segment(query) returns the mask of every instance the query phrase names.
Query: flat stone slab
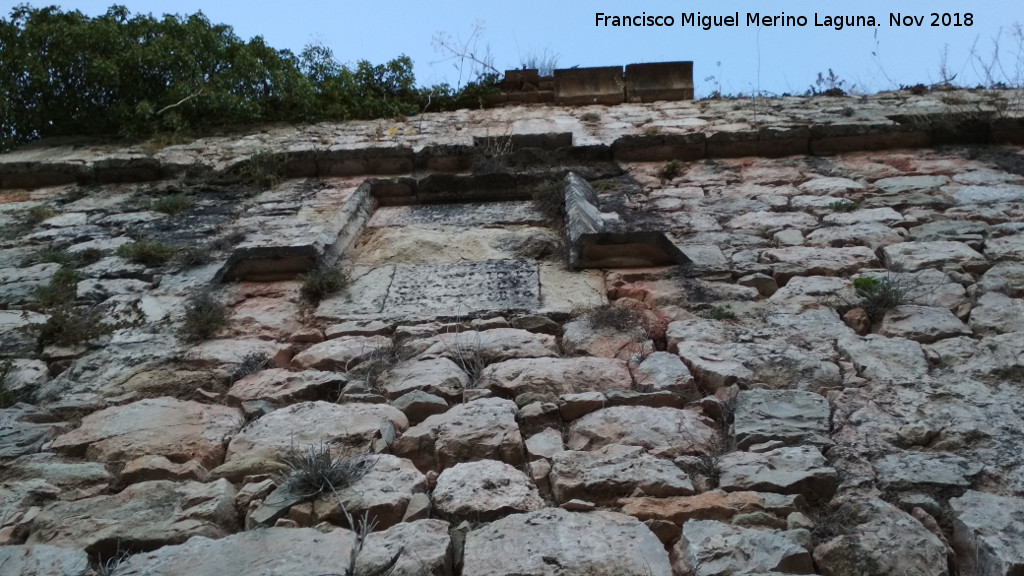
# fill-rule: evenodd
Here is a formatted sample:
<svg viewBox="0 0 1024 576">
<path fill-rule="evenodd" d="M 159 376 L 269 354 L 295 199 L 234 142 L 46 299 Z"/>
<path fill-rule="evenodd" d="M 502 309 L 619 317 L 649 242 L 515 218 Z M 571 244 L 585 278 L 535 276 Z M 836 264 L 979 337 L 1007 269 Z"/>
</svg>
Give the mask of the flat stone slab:
<svg viewBox="0 0 1024 576">
<path fill-rule="evenodd" d="M 964 552 L 957 557 L 973 562 L 977 574 L 1007 576 L 1024 572 L 1024 499 L 1002 496 L 970 490 L 960 497 L 951 499 L 949 503 L 954 517 L 954 545 Z"/>
<path fill-rule="evenodd" d="M 611 444 L 618 444 L 643 447 L 656 456 L 674 456 L 682 454 L 702 454 L 711 450 L 716 440 L 716 433 L 707 419 L 689 411 L 665 407 L 659 408 L 644 406 L 615 406 L 592 412 L 574 421 L 569 429 L 567 444 L 570 450 L 593 450 Z"/>
<path fill-rule="evenodd" d="M 181 545 L 168 546 L 154 552 L 133 555 L 117 569 L 118 576 L 240 576 L 245 575 L 288 576 L 299 574 L 345 573 L 356 538 L 351 531 L 339 528 L 326 533 L 310 528 L 271 528 L 241 532 L 219 539 L 196 537 Z M 386 530 L 369 534 L 357 562 L 357 573 L 371 573 L 384 567 L 402 546 L 405 550 L 391 574 L 395 576 L 411 576 L 423 573 L 445 573 L 451 561 L 449 549 L 451 545 L 447 523 L 439 520 L 422 520 L 396 526 Z"/>
<path fill-rule="evenodd" d="M 776 530 L 761 530 L 738 527 L 712 520 L 692 520 L 683 524 L 682 537 L 676 548 L 693 576 L 717 576 L 725 574 L 751 574 L 769 572 L 777 572 L 789 574 L 813 574 L 813 564 L 810 552 L 800 544 L 800 535 Z"/>
<path fill-rule="evenodd" d="M 853 363 L 859 375 L 865 378 L 881 381 L 908 382 L 918 381 L 928 373 L 928 363 L 921 345 L 915 341 L 897 337 L 889 338 L 874 334 L 870 334 L 863 337 L 843 335 L 837 341 L 838 350 Z"/>
<path fill-rule="evenodd" d="M 236 491 L 230 483 L 222 479 L 212 483 L 156 481 L 133 484 L 116 494 L 97 496 L 75 501 L 56 501 L 45 506 L 33 523 L 27 544 L 47 544 L 71 548 L 82 548 L 88 552 L 110 557 L 122 546 L 144 548 L 181 543 L 196 535 L 217 538 L 223 537 L 236 529 L 237 521 L 234 503 Z"/>
<path fill-rule="evenodd" d="M 1018 298 L 1011 298 L 999 293 L 988 293 L 979 298 L 976 306 L 971 312 L 969 323 L 975 334 L 979 335 L 1020 332 L 1024 331 L 1024 299 Z"/>
<path fill-rule="evenodd" d="M 780 441 L 790 446 L 806 442 L 820 445 L 829 444 L 830 408 L 825 398 L 816 393 L 798 390 L 776 390 L 755 389 L 740 391 L 735 416 L 735 432 L 738 449 L 746 449 L 753 445 L 771 441 Z"/>
<path fill-rule="evenodd" d="M 888 193 L 895 194 L 914 191 L 935 189 L 947 184 L 947 178 L 943 176 L 921 175 L 919 176 L 899 176 L 881 179 L 874 182 L 874 185 Z"/>
<path fill-rule="evenodd" d="M 523 441 L 516 419 L 517 407 L 513 401 L 497 398 L 484 398 L 455 406 L 444 413 L 431 416 L 406 431 L 398 439 L 393 448 L 394 452 L 413 461 L 420 470 L 442 470 L 460 463 L 478 460 L 498 460 L 514 465 L 521 465 L 525 459 Z"/>
<path fill-rule="evenodd" d="M 958 205 L 986 204 L 1020 202 L 1024 201 L 1024 186 L 1003 183 L 995 186 L 972 185 L 956 187 L 950 195 Z"/>
<path fill-rule="evenodd" d="M 931 241 L 929 242 L 905 242 L 887 246 L 882 249 L 886 263 L 908 272 L 921 270 L 926 268 L 941 267 L 947 264 L 961 264 L 984 263 L 986 257 L 962 242 L 948 241 Z"/>
<path fill-rule="evenodd" d="M 726 491 L 760 491 L 802 495 L 811 501 L 826 501 L 832 497 L 838 487 L 838 476 L 834 468 L 830 467 L 822 454 L 814 447 L 802 446 L 780 448 L 764 453 L 734 452 L 721 457 L 719 465 L 721 472 L 719 486 Z"/>
<path fill-rule="evenodd" d="M 388 315 L 404 315 L 427 314 L 431 315 L 460 314 L 497 310 L 533 310 L 539 307 L 539 294 L 538 271 L 536 265 L 525 261 L 509 260 L 488 261 L 446 265 L 396 266 L 395 275 L 386 300 L 384 310 Z"/>
<path fill-rule="evenodd" d="M 633 380 L 625 363 L 618 360 L 594 357 L 579 357 L 575 358 L 537 358 L 513 359 L 491 365 L 484 369 L 479 386 L 486 387 L 510 397 L 529 392 L 558 396 L 564 394 L 598 391 L 628 390 L 632 388 Z"/>
<path fill-rule="evenodd" d="M 375 436 L 379 434 L 382 426 L 392 426 L 398 433 L 408 428 L 408 420 L 400 410 L 389 405 L 356 403 L 338 404 L 316 401 L 296 404 L 274 411 L 249 424 L 242 432 L 234 436 L 228 446 L 224 465 L 213 473 L 239 480 L 247 474 L 269 471 L 292 447 L 304 451 L 308 446 L 329 443 L 341 453 L 347 449 L 355 451 L 366 450 Z"/>
<path fill-rule="evenodd" d="M 790 513 L 806 508 L 806 501 L 802 496 L 749 491 L 727 492 L 717 489 L 690 496 L 680 496 L 663 498 L 645 497 L 631 497 L 620 499 L 619 503 L 622 507 L 622 512 L 643 520 L 653 520 L 671 522 L 681 526 L 689 520 L 715 520 L 727 522 L 739 514 L 764 512 L 783 519 Z"/>
<path fill-rule="evenodd" d="M 48 576 L 58 574 L 85 574 L 89 568 L 89 559 L 85 551 L 46 545 L 36 545 L 34 546 L 0 546 L 0 567 L 4 567 L 5 573 L 23 576 Z"/>
<path fill-rule="evenodd" d="M 393 207 L 382 207 L 375 211 L 367 224 L 367 228 L 382 227 L 433 226 L 449 226 L 470 227 L 500 225 L 529 224 L 543 221 L 545 217 L 535 209 L 531 202 L 490 202 L 486 203 L 427 204 Z"/>
<path fill-rule="evenodd" d="M 34 299 L 33 294 L 35 289 L 47 285 L 61 265 L 54 263 L 41 263 L 32 266 L 12 268 L 0 268 L 0 301 L 9 304 L 18 304 Z"/>
<path fill-rule="evenodd" d="M 174 461 L 196 460 L 208 468 L 219 465 L 224 458 L 226 442 L 239 431 L 243 423 L 243 415 L 238 409 L 222 406 L 201 404 L 193 401 L 181 401 L 165 397 L 143 400 L 122 406 L 111 407 L 86 416 L 79 428 L 57 438 L 51 446 L 55 451 L 102 461 L 129 459 L 152 454 L 163 455 Z"/>
<path fill-rule="evenodd" d="M 436 513 L 451 520 L 460 519 L 469 519 L 473 521 L 490 521 L 509 514 L 533 511 L 545 507 L 537 489 L 521 470 L 506 463 L 493 460 L 482 460 L 457 464 L 440 473 L 432 496 Z"/>
<path fill-rule="evenodd" d="M 916 452 L 904 452 L 906 453 L 888 455 L 874 462 L 877 477 L 882 486 L 900 489 L 928 487 L 953 488 L 965 488 L 970 486 L 972 478 L 981 472 L 982 465 L 957 455 L 948 453 Z"/>
<path fill-rule="evenodd" d="M 466 538 L 463 574 L 478 576 L 505 576 L 511 574 L 557 574 L 561 576 L 669 576 L 673 573 L 664 547 L 650 530 L 633 517 L 608 511 L 572 512 L 557 508 L 547 508 L 534 512 L 509 516 L 469 532 Z"/>
<path fill-rule="evenodd" d="M 885 313 L 879 333 L 885 336 L 900 337 L 924 343 L 929 343 L 941 339 L 958 336 L 969 335 L 971 331 L 949 310 L 943 307 L 908 305 L 901 305 L 890 310 Z"/>
<path fill-rule="evenodd" d="M 560 503 L 575 499 L 579 499 L 600 504 L 612 504 L 619 498 L 630 496 L 636 489 L 649 496 L 662 497 L 692 495 L 695 489 L 686 473 L 671 461 L 658 458 L 646 453 L 641 446 L 608 445 L 593 451 L 563 451 L 554 455 L 550 475 L 553 493 L 556 501 Z"/>
<path fill-rule="evenodd" d="M 915 517 L 884 501 L 873 498 L 862 499 L 854 497 L 848 500 L 839 509 L 846 518 L 843 533 L 816 546 L 814 550 L 814 562 L 821 574 L 856 574 L 862 576 L 890 576 L 908 574 L 924 576 L 945 576 L 949 574 L 945 548 L 940 539 Z M 1008 574 L 1013 572 L 983 572 L 982 574 Z M 962 556 L 957 554 L 958 565 Z M 970 574 L 961 570 L 960 574 Z"/>
</svg>

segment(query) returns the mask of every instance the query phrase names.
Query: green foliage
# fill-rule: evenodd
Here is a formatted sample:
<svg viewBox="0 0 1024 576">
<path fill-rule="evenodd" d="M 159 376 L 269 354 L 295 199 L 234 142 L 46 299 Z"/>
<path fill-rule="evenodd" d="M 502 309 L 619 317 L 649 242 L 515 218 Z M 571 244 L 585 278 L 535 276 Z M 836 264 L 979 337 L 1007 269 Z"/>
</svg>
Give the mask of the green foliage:
<svg viewBox="0 0 1024 576">
<path fill-rule="evenodd" d="M 724 306 L 715 306 L 708 309 L 705 316 L 714 320 L 733 320 L 737 318 L 735 313 L 728 304 Z"/>
<path fill-rule="evenodd" d="M 266 152 L 260 152 L 251 156 L 242 166 L 242 181 L 249 185 L 261 188 L 273 188 L 285 178 L 285 163 L 283 155 Z"/>
<path fill-rule="evenodd" d="M 544 216 L 549 222 L 559 222 L 563 216 L 565 200 L 563 187 L 561 181 L 556 181 L 537 187 L 534 191 L 532 197 L 534 208 Z"/>
<path fill-rule="evenodd" d="M 303 296 L 312 303 L 317 303 L 326 296 L 343 289 L 350 283 L 350 277 L 340 269 L 328 266 L 321 265 L 314 268 L 310 272 L 299 277 L 302 284 L 301 291 Z"/>
<path fill-rule="evenodd" d="M 851 212 L 856 210 L 860 208 L 860 204 L 851 201 L 845 200 L 840 200 L 829 204 L 828 207 L 835 212 Z"/>
<path fill-rule="evenodd" d="M 158 267 L 164 265 L 175 256 L 176 250 L 174 247 L 155 240 L 150 240 L 145 238 L 141 238 L 131 244 L 122 245 L 117 250 L 117 255 L 135 263 L 139 263 L 151 267 Z"/>
<path fill-rule="evenodd" d="M 17 402 L 17 394 L 8 388 L 7 380 L 9 376 L 13 371 L 14 365 L 12 360 L 7 359 L 0 362 L 0 408 L 8 408 Z"/>
<path fill-rule="evenodd" d="M 845 96 L 848 92 L 846 80 L 842 79 L 829 67 L 827 75 L 823 73 L 819 72 L 815 82 L 815 86 L 811 86 L 807 95 L 816 96 L 829 96 L 838 97 Z M 849 90 L 854 88 L 850 85 Z"/>
<path fill-rule="evenodd" d="M 72 346 L 93 341 L 121 329 L 140 326 L 145 322 L 145 315 L 137 305 L 133 305 L 127 313 L 110 322 L 111 315 L 109 309 L 101 305 L 75 306 L 69 302 L 64 302 L 45 309 L 48 318 L 46 322 L 40 326 L 37 336 L 37 346 L 41 350 L 47 345 Z"/>
<path fill-rule="evenodd" d="M 250 375 L 260 372 L 269 366 L 270 362 L 270 358 L 266 353 L 252 352 L 245 355 L 242 360 L 230 373 L 230 379 L 232 383 L 236 382 Z"/>
<path fill-rule="evenodd" d="M 868 296 L 877 292 L 882 285 L 881 281 L 873 277 L 867 276 L 857 278 L 853 281 L 853 285 L 858 296 Z"/>
<path fill-rule="evenodd" d="M 89 265 L 100 261 L 104 256 L 104 252 L 97 248 L 87 248 L 78 251 L 74 254 L 76 266 L 80 267 Z"/>
<path fill-rule="evenodd" d="M 212 253 L 210 247 L 203 245 L 191 245 L 180 249 L 175 253 L 174 260 L 176 264 L 182 268 L 189 268 L 209 263 L 212 259 Z"/>
<path fill-rule="evenodd" d="M 294 494 L 306 497 L 332 493 L 353 483 L 364 476 L 376 463 L 376 459 L 368 454 L 358 454 L 351 456 L 333 456 L 330 444 L 322 443 L 318 445 L 309 445 L 304 452 L 293 445 L 282 459 L 288 470 L 279 476 L 278 484 Z"/>
<path fill-rule="evenodd" d="M 680 175 L 681 171 L 681 164 L 676 160 L 672 160 L 667 162 L 658 170 L 657 175 L 662 181 L 670 181 Z"/>
<path fill-rule="evenodd" d="M 207 339 L 226 323 L 228 314 L 227 307 L 207 291 L 201 291 L 190 296 L 185 303 L 184 322 L 179 332 L 180 337 L 186 341 L 195 342 Z"/>
<path fill-rule="evenodd" d="M 28 227 L 33 227 L 47 219 L 56 215 L 56 212 L 44 206 L 36 206 L 24 212 L 20 215 L 20 219 L 23 224 Z"/>
<path fill-rule="evenodd" d="M 76 271 L 68 267 L 62 266 L 53 276 L 47 285 L 36 287 L 34 291 L 35 298 L 41 306 L 48 308 L 74 302 L 77 294 L 77 285 L 80 279 Z"/>
<path fill-rule="evenodd" d="M 292 122 L 381 118 L 416 114 L 426 109 L 437 110 L 483 106 L 497 93 L 495 76 L 486 75 L 458 90 L 446 85 L 417 89 L 411 59 L 403 55 L 380 66 L 359 60 L 353 68 L 340 64 L 326 46 L 311 44 L 298 55 L 269 47 L 259 35 L 247 41 L 238 37 L 230 26 L 211 23 L 204 14 L 154 16 L 147 14 L 131 14 L 125 6 L 113 5 L 102 16 L 90 17 L 78 11 L 63 11 L 55 6 L 39 8 L 19 4 L 0 25 L 0 151 L 44 137 L 75 135 L 118 135 L 140 139 L 163 134 L 157 141 L 174 141 L 174 135 L 214 127 L 283 121 Z"/>
<path fill-rule="evenodd" d="M 596 330 L 608 329 L 623 332 L 633 331 L 642 327 L 642 318 L 637 312 L 627 307 L 610 304 L 606 304 L 593 308 L 584 315 L 590 326 Z"/>
<path fill-rule="evenodd" d="M 909 302 L 911 292 L 920 287 L 920 282 L 914 277 L 907 281 L 891 274 L 880 279 L 868 276 L 857 277 L 853 282 L 854 291 L 859 299 L 857 303 L 868 315 L 873 320 L 878 320 L 889 310 Z"/>
<path fill-rule="evenodd" d="M 407 352 L 399 346 L 393 344 L 373 349 L 370 353 L 355 358 L 349 363 L 355 366 L 346 368 L 346 372 L 351 378 L 364 380 L 371 390 L 383 393 L 379 385 L 381 376 L 406 358 Z"/>
<path fill-rule="evenodd" d="M 188 195 L 184 193 L 175 193 L 161 198 L 154 201 L 151 206 L 152 210 L 174 216 L 184 213 L 192 207 L 193 203 L 193 199 Z"/>
<path fill-rule="evenodd" d="M 40 250 L 37 256 L 38 263 L 56 263 L 65 266 L 70 265 L 75 262 L 76 259 L 74 255 L 65 250 L 51 247 L 47 247 Z"/>
</svg>

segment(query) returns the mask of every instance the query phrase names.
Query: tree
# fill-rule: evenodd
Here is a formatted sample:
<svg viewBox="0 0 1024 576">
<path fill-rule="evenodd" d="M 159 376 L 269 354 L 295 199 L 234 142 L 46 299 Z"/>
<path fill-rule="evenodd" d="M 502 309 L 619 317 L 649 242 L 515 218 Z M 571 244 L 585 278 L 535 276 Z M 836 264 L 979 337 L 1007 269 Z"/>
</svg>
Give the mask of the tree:
<svg viewBox="0 0 1024 576">
<path fill-rule="evenodd" d="M 201 12 L 185 16 L 132 15 L 124 6 L 113 6 L 103 15 L 91 19 L 78 11 L 64 12 L 56 7 L 37 8 L 21 5 L 13 8 L 9 19 L 0 19 L 0 151 L 44 137 L 71 135 L 116 135 L 141 138 L 159 132 L 195 131 L 209 127 L 279 121 L 298 122 L 378 118 L 419 113 L 433 100 L 442 108 L 472 102 L 483 105 L 487 92 L 478 82 L 456 91 L 447 86 L 417 89 L 411 60 L 404 55 L 379 66 L 360 60 L 353 70 L 337 62 L 329 48 L 314 43 L 298 54 L 269 47 L 260 36 L 244 42 L 229 25 L 213 24 Z"/>
</svg>

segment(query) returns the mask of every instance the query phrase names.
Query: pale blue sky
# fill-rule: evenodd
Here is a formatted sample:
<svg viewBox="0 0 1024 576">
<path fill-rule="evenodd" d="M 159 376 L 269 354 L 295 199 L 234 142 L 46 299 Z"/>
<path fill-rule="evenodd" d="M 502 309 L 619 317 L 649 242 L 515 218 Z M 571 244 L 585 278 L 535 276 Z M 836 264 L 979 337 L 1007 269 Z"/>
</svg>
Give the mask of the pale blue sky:
<svg viewBox="0 0 1024 576">
<path fill-rule="evenodd" d="M 230 24 L 241 38 L 262 35 L 271 46 L 297 51 L 314 40 L 331 47 L 342 62 L 366 59 L 378 64 L 403 53 L 413 58 L 418 83 L 457 82 L 457 73 L 432 46 L 432 37 L 440 31 L 465 40 L 479 21 L 484 27 L 478 49 L 489 46 L 497 68 L 518 67 L 523 56 L 545 50 L 559 54 L 560 67 L 610 65 L 669 60 L 693 60 L 697 97 L 706 95 L 717 86 L 704 78 L 716 75 L 724 93 L 761 91 L 802 93 L 813 83 L 817 73 L 830 68 L 860 91 L 874 91 L 902 84 L 939 82 L 939 66 L 944 48 L 948 46 L 948 67 L 959 83 L 976 84 L 983 80 L 981 66 L 969 55 L 973 44 L 977 53 L 988 61 L 993 53 L 993 40 L 1000 32 L 1000 79 L 1020 82 L 1024 75 L 1024 50 L 1010 28 L 1016 23 L 1024 23 L 1022 3 L 1010 0 L 933 0 L 927 3 L 902 0 L 843 2 L 844 8 L 820 8 L 841 3 L 803 0 L 636 1 L 624 2 L 510 0 L 501 3 L 486 0 L 425 2 L 408 0 L 288 0 L 276 2 L 240 0 L 158 2 L 150 0 L 121 0 L 132 12 L 189 13 L 201 10 L 214 22 Z M 746 13 L 801 15 L 808 17 L 807 28 L 760 28 L 744 26 L 706 30 L 678 26 L 680 12 L 727 15 L 738 11 L 745 24 Z M 678 24 L 671 28 L 596 28 L 595 13 L 673 15 Z M 835 29 L 814 26 L 815 11 L 821 21 L 827 15 L 874 16 L 879 27 Z M 930 27 L 930 12 L 967 12 L 974 14 L 972 27 Z M 103 13 L 112 2 L 101 0 L 55 1 L 60 7 L 93 15 Z M 889 12 L 926 17 L 921 28 L 889 27 Z M 5 17 L 16 2 L 0 2 Z"/>
</svg>

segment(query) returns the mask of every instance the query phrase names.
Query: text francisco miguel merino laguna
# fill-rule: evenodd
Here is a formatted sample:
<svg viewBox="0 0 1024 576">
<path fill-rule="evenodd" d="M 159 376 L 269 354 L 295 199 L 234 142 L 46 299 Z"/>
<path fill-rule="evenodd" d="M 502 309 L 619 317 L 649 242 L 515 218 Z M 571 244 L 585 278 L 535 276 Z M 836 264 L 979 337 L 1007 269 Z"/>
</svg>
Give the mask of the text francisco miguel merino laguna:
<svg viewBox="0 0 1024 576">
<path fill-rule="evenodd" d="M 679 26 L 699 28 L 706 30 L 718 27 L 803 27 L 812 24 L 817 27 L 827 27 L 841 30 L 845 27 L 877 27 L 875 16 L 862 15 L 820 15 L 815 12 L 811 18 L 803 15 L 788 15 L 784 12 L 777 14 L 745 13 L 745 18 L 741 18 L 739 12 L 726 15 L 709 15 L 698 12 L 680 13 L 678 21 Z M 890 27 L 904 27 L 936 26 L 947 27 L 973 26 L 974 14 L 968 13 L 933 13 L 926 15 L 915 15 L 900 13 L 889 13 L 888 23 Z M 677 19 L 672 15 L 648 15 L 644 11 L 639 15 L 617 15 L 596 13 L 596 27 L 671 27 L 676 25 Z"/>
</svg>

